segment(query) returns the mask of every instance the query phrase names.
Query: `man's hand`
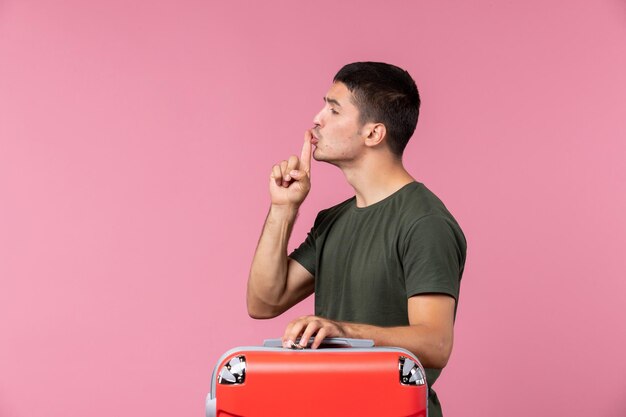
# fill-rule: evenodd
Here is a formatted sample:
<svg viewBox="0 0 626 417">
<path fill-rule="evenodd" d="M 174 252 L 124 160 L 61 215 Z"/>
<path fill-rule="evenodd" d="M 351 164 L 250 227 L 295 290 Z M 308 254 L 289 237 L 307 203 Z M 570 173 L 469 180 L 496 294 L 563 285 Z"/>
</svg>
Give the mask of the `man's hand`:
<svg viewBox="0 0 626 417">
<path fill-rule="evenodd" d="M 294 155 L 290 156 L 289 159 L 273 166 L 270 178 L 270 192 L 272 205 L 299 207 L 306 197 L 311 187 L 310 178 L 310 172 L 312 149 L 311 139 L 313 134 L 308 129 L 305 133 L 303 146 L 300 159 Z"/>
<path fill-rule="evenodd" d="M 291 347 L 297 338 L 301 336 L 301 343 L 304 348 L 311 337 L 315 335 L 315 339 L 311 346 L 312 349 L 316 349 L 326 337 L 347 337 L 343 324 L 338 322 L 315 316 L 303 316 L 291 322 L 287 327 L 282 339 L 283 347 Z"/>
</svg>

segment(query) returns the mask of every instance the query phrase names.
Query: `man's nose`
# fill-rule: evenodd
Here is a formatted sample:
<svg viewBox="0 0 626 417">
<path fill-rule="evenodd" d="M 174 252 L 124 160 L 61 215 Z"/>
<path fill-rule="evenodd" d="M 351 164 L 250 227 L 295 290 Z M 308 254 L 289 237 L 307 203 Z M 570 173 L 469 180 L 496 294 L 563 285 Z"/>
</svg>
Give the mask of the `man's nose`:
<svg viewBox="0 0 626 417">
<path fill-rule="evenodd" d="M 317 127 L 321 126 L 322 122 L 321 113 L 322 115 L 322 110 L 319 111 L 314 117 L 313 122 L 315 126 L 316 127 Z"/>
</svg>

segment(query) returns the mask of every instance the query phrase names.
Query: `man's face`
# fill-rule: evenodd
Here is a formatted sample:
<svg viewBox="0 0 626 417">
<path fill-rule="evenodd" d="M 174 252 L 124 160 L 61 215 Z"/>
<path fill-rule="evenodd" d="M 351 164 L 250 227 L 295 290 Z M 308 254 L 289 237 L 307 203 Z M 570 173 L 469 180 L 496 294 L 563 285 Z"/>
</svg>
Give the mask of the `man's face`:
<svg viewBox="0 0 626 417">
<path fill-rule="evenodd" d="M 359 120 L 359 111 L 352 101 L 353 95 L 343 83 L 337 82 L 332 85 L 324 98 L 324 106 L 314 118 L 313 138 L 312 142 L 316 147 L 312 157 L 319 161 L 324 161 L 340 165 L 344 162 L 354 161 L 364 149 L 364 139 L 361 135 L 361 124 Z"/>
</svg>

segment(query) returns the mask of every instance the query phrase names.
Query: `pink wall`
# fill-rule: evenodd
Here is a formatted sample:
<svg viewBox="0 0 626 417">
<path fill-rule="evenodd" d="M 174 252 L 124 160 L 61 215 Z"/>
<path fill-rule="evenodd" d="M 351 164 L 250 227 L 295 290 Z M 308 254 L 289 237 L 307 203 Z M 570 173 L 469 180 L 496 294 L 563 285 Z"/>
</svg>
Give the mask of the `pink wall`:
<svg viewBox="0 0 626 417">
<path fill-rule="evenodd" d="M 462 288 L 453 357 L 438 384 L 446 416 L 626 416 L 626 295 L 626 4 L 619 0 L 423 2 L 386 1 L 366 8 L 361 1 L 272 2 L 140 1 L 4 1 L 0 2 L 0 416 L 201 416 L 213 364 L 224 350 L 282 334 L 283 327 L 292 317 L 312 311 L 311 299 L 279 319 L 257 323 L 246 316 L 244 296 L 248 267 L 268 205 L 267 178 L 272 163 L 299 151 L 303 129 L 309 127 L 334 74 L 345 62 L 382 59 L 407 68 L 417 80 L 423 99 L 422 117 L 405 159 L 409 170 L 443 198 L 464 228 L 469 241 L 469 258 Z M 303 238 L 317 211 L 351 195 L 339 172 L 330 166 L 313 165 L 313 189 L 295 228 L 293 246 Z"/>
</svg>

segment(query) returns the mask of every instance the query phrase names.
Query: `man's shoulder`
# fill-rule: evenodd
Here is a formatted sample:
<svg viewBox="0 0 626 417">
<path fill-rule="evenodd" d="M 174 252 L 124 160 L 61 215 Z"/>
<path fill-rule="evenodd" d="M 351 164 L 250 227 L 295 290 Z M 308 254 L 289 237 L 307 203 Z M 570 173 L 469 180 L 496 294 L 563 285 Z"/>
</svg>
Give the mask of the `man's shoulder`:
<svg viewBox="0 0 626 417">
<path fill-rule="evenodd" d="M 387 205 L 386 209 L 404 217 L 415 220 L 417 218 L 433 215 L 449 215 L 449 212 L 439 197 L 436 195 L 422 183 L 418 182 L 412 182 L 398 192 L 394 199 Z"/>
<path fill-rule="evenodd" d="M 399 226 L 403 230 L 412 229 L 419 224 L 441 224 L 446 223 L 460 232 L 460 226 L 454 217 L 444 204 L 441 199 L 423 184 L 418 182 L 415 182 L 405 189 L 403 194 L 397 200 L 392 210 L 393 210 Z"/>
</svg>

